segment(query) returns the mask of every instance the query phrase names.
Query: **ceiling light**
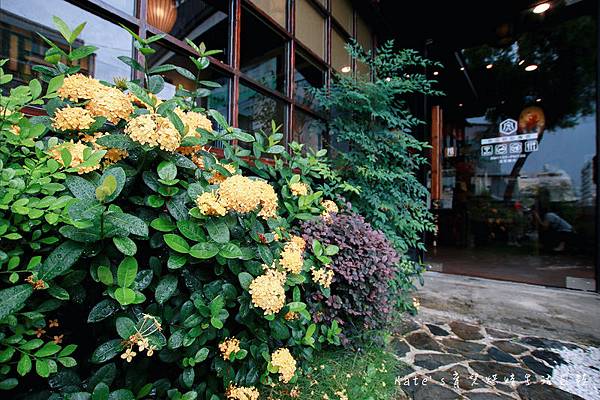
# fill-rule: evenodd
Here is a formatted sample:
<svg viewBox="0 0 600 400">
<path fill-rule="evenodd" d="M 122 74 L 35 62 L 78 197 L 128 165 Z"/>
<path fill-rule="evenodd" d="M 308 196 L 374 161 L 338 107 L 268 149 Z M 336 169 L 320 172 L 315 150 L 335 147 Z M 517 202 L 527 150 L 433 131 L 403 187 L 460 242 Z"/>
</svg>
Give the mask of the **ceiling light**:
<svg viewBox="0 0 600 400">
<path fill-rule="evenodd" d="M 463 107 L 463 103 L 459 103 L 458 105 L 459 107 Z"/>
<path fill-rule="evenodd" d="M 349 66 L 345 66 L 341 68 L 341 72 L 343 73 L 347 73 L 351 71 L 351 67 Z"/>
<path fill-rule="evenodd" d="M 532 12 L 536 14 L 541 14 L 545 12 L 550 8 L 550 4 L 547 2 L 539 4 L 533 8 Z"/>
<path fill-rule="evenodd" d="M 486 65 L 486 69 L 492 69 L 493 68 L 493 64 L 489 63 L 491 64 Z"/>
<path fill-rule="evenodd" d="M 439 75 L 439 72 L 438 71 L 434 71 L 433 74 L 435 76 Z"/>
<path fill-rule="evenodd" d="M 148 2 L 147 17 L 148 23 L 154 26 L 164 32 L 169 33 L 175 24 L 177 19 L 177 6 L 175 0 L 149 0 Z"/>
<path fill-rule="evenodd" d="M 538 69 L 538 65 L 534 64 L 531 64 L 525 67 L 525 71 L 531 72 L 532 71 L 536 71 L 534 70 Z"/>
<path fill-rule="evenodd" d="M 541 98 L 537 98 L 536 101 L 536 102 L 540 102 L 543 100 Z"/>
<path fill-rule="evenodd" d="M 524 65 L 525 60 L 523 59 L 524 60 L 520 60 L 518 64 L 520 67 L 523 63 Z"/>
<path fill-rule="evenodd" d="M 465 69 L 466 68 L 462 67 L 461 66 L 460 71 L 464 71 Z"/>
</svg>

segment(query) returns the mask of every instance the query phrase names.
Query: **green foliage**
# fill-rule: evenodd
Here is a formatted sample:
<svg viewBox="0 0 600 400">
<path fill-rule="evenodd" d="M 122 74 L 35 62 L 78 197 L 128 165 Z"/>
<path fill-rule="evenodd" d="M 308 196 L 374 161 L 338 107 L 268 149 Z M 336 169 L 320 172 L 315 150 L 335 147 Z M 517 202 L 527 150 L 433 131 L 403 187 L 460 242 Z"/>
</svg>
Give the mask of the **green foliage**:
<svg viewBox="0 0 600 400">
<path fill-rule="evenodd" d="M 440 95 L 432 86 L 434 82 L 427 79 L 422 70 L 433 63 L 412 50 L 394 51 L 393 42 L 387 42 L 378 49 L 373 58 L 355 43 L 348 48 L 352 56 L 369 67 L 373 78 L 337 75 L 330 88 L 316 90 L 316 98 L 332 115 L 330 126 L 331 135 L 340 143 L 347 143 L 348 150 L 340 153 L 342 177 L 354 186 L 360 188 L 360 193 L 349 197 L 353 205 L 375 228 L 383 231 L 402 254 L 411 248 L 425 249 L 420 237 L 424 231 L 433 231 L 434 227 L 426 202 L 427 188 L 418 180 L 417 173 L 427 160 L 422 153 L 428 145 L 414 137 L 415 129 L 421 122 L 410 112 L 409 99 L 417 95 Z"/>
</svg>

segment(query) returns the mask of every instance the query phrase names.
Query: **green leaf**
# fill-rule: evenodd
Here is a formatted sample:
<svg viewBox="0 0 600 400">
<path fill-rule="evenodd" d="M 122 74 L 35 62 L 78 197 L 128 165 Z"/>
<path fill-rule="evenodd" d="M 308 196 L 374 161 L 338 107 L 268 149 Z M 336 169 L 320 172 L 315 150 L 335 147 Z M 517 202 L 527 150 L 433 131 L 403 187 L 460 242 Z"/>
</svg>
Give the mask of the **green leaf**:
<svg viewBox="0 0 600 400">
<path fill-rule="evenodd" d="M 95 387 L 92 393 L 91 400 L 109 400 L 109 387 L 106 383 L 102 382 L 99 382 Z"/>
<path fill-rule="evenodd" d="M 164 215 L 161 215 L 160 217 L 153 220 L 150 225 L 153 228 L 161 232 L 170 232 L 174 230 L 175 230 L 176 226 L 169 218 Z"/>
<path fill-rule="evenodd" d="M 115 290 L 115 291 L 114 295 L 116 300 L 122 305 L 127 305 L 132 304 L 135 302 L 136 298 L 136 294 L 132 289 L 125 287 L 120 287 Z"/>
<path fill-rule="evenodd" d="M 72 44 L 75 41 L 86 25 L 86 22 L 83 22 L 74 29 L 68 39 L 67 38 L 68 43 Z"/>
<path fill-rule="evenodd" d="M 181 75 L 186 78 L 193 81 L 196 81 L 196 76 L 191 72 L 183 67 L 175 66 L 175 70 Z"/>
<path fill-rule="evenodd" d="M 47 90 L 47 94 L 53 93 L 57 91 L 63 84 L 64 79 L 64 75 L 60 75 L 54 77 L 49 81 Z"/>
<path fill-rule="evenodd" d="M 77 346 L 78 345 L 72 344 L 70 344 L 66 346 L 59 352 L 59 357 L 65 357 L 70 355 L 76 350 Z"/>
<path fill-rule="evenodd" d="M 126 83 L 126 85 L 129 91 L 134 95 L 141 101 L 152 107 L 154 107 L 156 100 L 152 99 L 145 90 L 135 83 L 130 81 Z"/>
<path fill-rule="evenodd" d="M 175 234 L 164 234 L 163 238 L 166 244 L 172 249 L 180 253 L 188 254 L 190 250 L 190 247 L 186 240 L 180 236 Z"/>
<path fill-rule="evenodd" d="M 139 62 L 132 58 L 127 56 L 118 56 L 117 59 L 118 59 L 135 70 L 142 72 L 144 72 L 144 68 L 139 63 Z"/>
<path fill-rule="evenodd" d="M 60 300 L 69 300 L 70 296 L 68 291 L 65 289 L 59 286 L 50 286 L 48 289 L 48 294 Z"/>
<path fill-rule="evenodd" d="M 120 308 L 118 304 L 112 299 L 104 299 L 95 305 L 90 312 L 87 319 L 87 322 L 91 323 L 100 321 L 105 319 L 112 315 Z"/>
<path fill-rule="evenodd" d="M 95 364 L 103 363 L 113 358 L 122 351 L 123 347 L 121 339 L 114 339 L 100 345 L 93 353 L 91 357 L 91 362 Z"/>
<path fill-rule="evenodd" d="M 0 382 L 0 390 L 11 390 L 17 386 L 18 384 L 18 380 L 15 378 L 8 378 L 1 381 Z"/>
<path fill-rule="evenodd" d="M 177 168 L 175 164 L 173 162 L 169 161 L 162 161 L 158 166 L 157 168 L 157 172 L 160 179 L 166 180 L 170 181 L 176 179 L 177 175 Z"/>
<path fill-rule="evenodd" d="M 115 324 L 117 332 L 122 339 L 127 339 L 138 331 L 136 329 L 136 324 L 130 318 L 124 317 L 118 317 Z"/>
<path fill-rule="evenodd" d="M 43 359 L 37 359 L 35 365 L 36 370 L 37 374 L 41 377 L 46 378 L 50 375 L 50 367 L 49 360 Z"/>
<path fill-rule="evenodd" d="M 7 316 L 19 310 L 23 307 L 26 300 L 31 296 L 33 290 L 32 285 L 26 284 L 10 287 L 0 290 L 0 320 L 3 320 Z"/>
<path fill-rule="evenodd" d="M 185 254 L 171 253 L 167 262 L 167 267 L 170 269 L 178 269 L 182 267 L 187 263 L 188 258 Z"/>
<path fill-rule="evenodd" d="M 189 367 L 187 369 L 186 367 L 182 373 L 182 381 L 185 387 L 190 388 L 191 388 L 194 382 L 195 375 L 194 370 L 193 368 Z"/>
<path fill-rule="evenodd" d="M 230 259 L 241 258 L 242 256 L 242 252 L 240 248 L 235 244 L 231 242 L 227 243 L 220 249 L 219 254 L 222 257 Z"/>
<path fill-rule="evenodd" d="M 43 340 L 39 339 L 36 338 L 31 340 L 24 344 L 20 346 L 20 349 L 30 351 L 38 348 L 44 344 Z"/>
<path fill-rule="evenodd" d="M 218 318 L 216 317 L 212 317 L 210 322 L 213 327 L 217 329 L 222 329 L 224 326 L 223 322 Z"/>
<path fill-rule="evenodd" d="M 69 42 L 72 33 L 68 26 L 67 25 L 61 18 L 57 16 L 53 16 L 52 18 L 54 26 L 56 27 L 61 34 L 65 40 L 70 44 L 73 42 Z"/>
<path fill-rule="evenodd" d="M 130 256 L 134 256 L 137 251 L 137 247 L 134 241 L 126 237 L 113 237 L 113 242 L 115 246 L 119 251 L 125 255 Z"/>
<path fill-rule="evenodd" d="M 70 53 L 69 58 L 72 61 L 74 61 L 82 59 L 87 57 L 94 53 L 98 48 L 94 46 L 88 45 L 84 45 L 75 49 Z"/>
<path fill-rule="evenodd" d="M 105 198 L 104 202 L 110 202 L 116 199 L 121 192 L 124 187 L 127 178 L 123 168 L 119 167 L 111 167 L 104 172 L 102 176 L 101 185 L 108 184 L 111 193 Z"/>
<path fill-rule="evenodd" d="M 280 154 L 284 152 L 285 150 L 285 148 L 281 145 L 276 145 L 269 147 L 265 152 L 272 154 Z"/>
<path fill-rule="evenodd" d="M 28 85 L 31 93 L 32 98 L 35 99 L 39 97 L 42 91 L 42 87 L 40 83 L 37 79 L 30 80 Z"/>
<path fill-rule="evenodd" d="M 92 183 L 81 177 L 73 175 L 68 175 L 64 183 L 74 196 L 79 199 L 92 200 L 96 200 L 95 187 Z"/>
<path fill-rule="evenodd" d="M 23 353 L 17 365 L 17 371 L 20 376 L 24 376 L 25 375 L 31 371 L 32 365 L 31 359 L 28 354 Z"/>
<path fill-rule="evenodd" d="M 133 257 L 128 256 L 123 259 L 119 265 L 117 269 L 117 284 L 121 287 L 130 287 L 133 283 L 135 279 L 138 269 L 138 265 L 137 260 Z"/>
<path fill-rule="evenodd" d="M 165 84 L 165 81 L 163 77 L 159 75 L 150 76 L 150 77 L 148 81 L 148 89 L 149 89 L 151 93 L 157 94 L 161 92 L 164 88 Z"/>
<path fill-rule="evenodd" d="M 177 226 L 180 232 L 188 239 L 197 242 L 203 242 L 207 239 L 201 226 L 197 221 L 191 220 L 177 220 Z"/>
<path fill-rule="evenodd" d="M 57 359 L 63 366 L 68 368 L 73 367 L 77 365 L 77 361 L 72 357 L 61 357 Z"/>
<path fill-rule="evenodd" d="M 99 266 L 97 270 L 97 275 L 100 282 L 108 286 L 112 286 L 114 282 L 113 275 L 110 268 L 106 266 Z"/>
<path fill-rule="evenodd" d="M 131 150 L 138 146 L 128 135 L 120 134 L 112 134 L 106 135 L 101 137 L 96 140 L 96 143 L 109 148 L 114 148 L 126 150 Z"/>
<path fill-rule="evenodd" d="M 223 244 L 229 242 L 230 238 L 230 234 L 229 229 L 226 223 L 221 219 L 212 219 L 207 222 L 205 226 L 210 236 L 215 242 Z"/>
<path fill-rule="evenodd" d="M 247 272 L 240 272 L 238 275 L 238 279 L 242 288 L 245 290 L 249 290 L 249 287 L 254 278 L 252 275 Z"/>
<path fill-rule="evenodd" d="M 35 358 L 36 357 L 47 357 L 54 354 L 58 353 L 61 349 L 61 346 L 58 345 L 53 342 L 48 342 L 41 348 L 34 353 Z"/>
<path fill-rule="evenodd" d="M 117 227 L 122 229 L 131 234 L 143 237 L 148 237 L 148 227 L 144 221 L 137 217 L 133 215 L 120 212 L 109 212 L 105 214 L 105 222 L 109 223 Z"/>
<path fill-rule="evenodd" d="M 199 243 L 191 247 L 189 253 L 192 257 L 200 259 L 208 259 L 213 257 L 219 253 L 219 247 L 215 244 L 211 242 L 202 242 L 204 243 Z"/>
<path fill-rule="evenodd" d="M 172 297 L 175 292 L 177 288 L 178 281 L 177 276 L 173 275 L 167 275 L 163 277 L 157 286 L 155 292 L 155 298 L 158 303 L 162 304 L 167 301 L 171 297 Z"/>
</svg>

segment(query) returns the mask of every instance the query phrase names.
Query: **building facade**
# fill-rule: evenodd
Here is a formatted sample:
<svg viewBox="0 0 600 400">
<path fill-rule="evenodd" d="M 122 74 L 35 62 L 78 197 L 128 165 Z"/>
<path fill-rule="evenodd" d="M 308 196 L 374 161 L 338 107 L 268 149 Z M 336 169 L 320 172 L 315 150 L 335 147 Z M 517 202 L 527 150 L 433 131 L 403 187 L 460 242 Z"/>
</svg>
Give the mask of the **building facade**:
<svg viewBox="0 0 600 400">
<path fill-rule="evenodd" d="M 23 82 L 31 78 L 31 67 L 41 62 L 47 47 L 36 31 L 60 43 L 61 37 L 53 26 L 52 16 L 60 16 L 71 28 L 82 22 L 88 23 L 80 36 L 80 43 L 98 46 L 96 54 L 82 62 L 82 70 L 98 79 L 110 82 L 119 77 L 132 77 L 133 71 L 118 59 L 120 55 L 140 58 L 127 31 L 119 25 L 125 26 L 143 37 L 164 33 L 164 39 L 154 43 L 155 53 L 150 57 L 151 66 L 174 64 L 194 70 L 188 58 L 194 50 L 184 42 L 186 38 L 222 52 L 211 57 L 211 67 L 203 72 L 202 79 L 215 81 L 222 85 L 201 105 L 216 109 L 228 117 L 230 124 L 249 130 L 270 129 L 272 120 L 281 125 L 287 141 L 295 140 L 318 149 L 328 144 L 324 119 L 308 89 L 327 85 L 334 71 L 345 73 L 366 70 L 363 65 L 354 65 L 343 46 L 353 37 L 367 49 L 373 49 L 375 38 L 371 28 L 349 0 L 37 0 L 2 0 L 0 14 L 0 58 L 9 58 L 8 70 Z M 170 97 L 179 84 L 191 90 L 191 82 L 176 73 L 166 73 L 167 84 L 158 97 Z"/>
</svg>

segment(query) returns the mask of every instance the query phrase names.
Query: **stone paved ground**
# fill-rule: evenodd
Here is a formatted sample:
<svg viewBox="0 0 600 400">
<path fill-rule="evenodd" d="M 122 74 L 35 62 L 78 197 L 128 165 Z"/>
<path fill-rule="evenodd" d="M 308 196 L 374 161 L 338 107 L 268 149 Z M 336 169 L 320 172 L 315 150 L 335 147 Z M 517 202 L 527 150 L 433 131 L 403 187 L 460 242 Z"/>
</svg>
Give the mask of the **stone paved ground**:
<svg viewBox="0 0 600 400">
<path fill-rule="evenodd" d="M 600 382 L 598 382 L 600 363 L 583 359 L 575 370 L 568 370 L 573 366 L 563 358 L 563 354 L 588 354 L 588 348 L 570 342 L 517 334 L 458 321 L 431 323 L 408 319 L 397 328 L 392 343 L 396 356 L 406 364 L 397 381 L 403 391 L 400 398 L 420 400 L 448 400 L 452 399 L 475 400 L 507 400 L 512 399 L 533 400 L 600 399 Z M 570 376 L 567 384 L 557 381 L 557 371 L 584 371 L 580 378 Z M 570 390 L 584 397 L 561 390 L 559 386 Z"/>
</svg>

